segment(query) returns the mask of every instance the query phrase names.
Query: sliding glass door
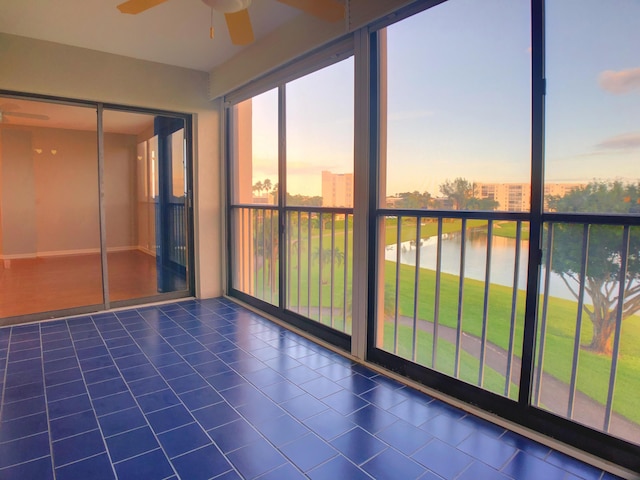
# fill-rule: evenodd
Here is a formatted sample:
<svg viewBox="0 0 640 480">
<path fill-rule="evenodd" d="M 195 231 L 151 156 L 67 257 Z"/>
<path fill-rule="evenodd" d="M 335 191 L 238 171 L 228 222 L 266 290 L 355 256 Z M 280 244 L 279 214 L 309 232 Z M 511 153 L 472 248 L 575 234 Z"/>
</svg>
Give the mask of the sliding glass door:
<svg viewBox="0 0 640 480">
<path fill-rule="evenodd" d="M 104 139 L 104 179 L 108 284 L 110 302 L 114 303 L 187 290 L 188 245 L 186 231 L 187 227 L 186 164 L 185 126 L 183 119 L 105 109 L 103 117 Z"/>
<path fill-rule="evenodd" d="M 640 119 L 638 29 L 639 6 L 633 2 L 489 1 L 450 0 L 445 2 L 427 2 L 407 9 L 371 34 L 372 79 L 374 154 L 377 159 L 369 205 L 374 212 L 369 247 L 374 251 L 368 322 L 368 359 L 444 392 L 616 463 L 637 468 L 640 422 L 637 405 L 640 313 L 640 189 L 637 160 Z"/>
<path fill-rule="evenodd" d="M 351 295 L 353 234 L 354 60 L 348 55 L 344 60 L 330 64 L 289 82 L 275 82 L 275 88 L 235 101 L 229 110 L 230 196 L 230 285 L 233 293 L 331 341 L 347 347 L 351 331 Z"/>
<path fill-rule="evenodd" d="M 545 34 L 547 53 L 545 64 L 550 83 L 546 101 L 543 266 L 537 346 L 532 404 L 541 409 L 640 445 L 640 411 L 637 400 L 640 383 L 640 171 L 638 167 L 640 133 L 640 52 L 634 47 L 640 40 L 636 19 L 640 16 L 640 5 L 636 2 L 614 2 L 610 5 L 595 1 L 580 3 L 584 13 L 577 19 L 575 6 L 565 2 L 547 1 L 545 15 L 548 23 Z M 576 51 L 586 51 L 588 55 L 576 55 Z"/>
<path fill-rule="evenodd" d="M 380 101 L 385 107 L 380 122 L 379 185 L 377 224 L 377 304 L 374 347 L 388 353 L 390 362 L 398 357 L 514 400 L 518 397 L 522 344 L 529 236 L 531 112 L 530 104 L 529 5 L 527 1 L 485 2 L 481 5 L 463 0 L 451 0 L 396 23 L 380 31 Z"/>
<path fill-rule="evenodd" d="M 24 99 L 0 97 L 0 257 L 0 318 L 22 316 L 42 312 L 80 308 L 96 309 L 103 304 L 103 294 L 100 247 L 99 185 L 97 151 L 97 124 L 95 108 L 29 101 Z"/>
<path fill-rule="evenodd" d="M 20 96 L 4 96 L 0 101 L 0 323 L 11 323 L 63 314 L 88 312 L 116 306 L 187 295 L 191 292 L 190 270 L 187 139 L 187 117 L 107 109 L 98 104 L 71 104 L 58 101 L 36 101 Z"/>
</svg>

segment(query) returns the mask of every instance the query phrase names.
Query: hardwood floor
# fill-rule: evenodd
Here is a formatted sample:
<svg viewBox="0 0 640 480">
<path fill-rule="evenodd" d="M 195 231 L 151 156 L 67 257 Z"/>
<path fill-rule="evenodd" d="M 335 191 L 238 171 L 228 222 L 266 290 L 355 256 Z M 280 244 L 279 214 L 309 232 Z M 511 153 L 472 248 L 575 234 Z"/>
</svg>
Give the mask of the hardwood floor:
<svg viewBox="0 0 640 480">
<path fill-rule="evenodd" d="M 5 263 L 0 262 L 0 318 L 8 317 L 94 305 L 103 304 L 101 261 L 99 254 L 90 254 L 15 260 Z M 110 301 L 115 301 L 158 295 L 156 262 L 155 257 L 136 250 L 108 253 L 108 264 Z"/>
</svg>

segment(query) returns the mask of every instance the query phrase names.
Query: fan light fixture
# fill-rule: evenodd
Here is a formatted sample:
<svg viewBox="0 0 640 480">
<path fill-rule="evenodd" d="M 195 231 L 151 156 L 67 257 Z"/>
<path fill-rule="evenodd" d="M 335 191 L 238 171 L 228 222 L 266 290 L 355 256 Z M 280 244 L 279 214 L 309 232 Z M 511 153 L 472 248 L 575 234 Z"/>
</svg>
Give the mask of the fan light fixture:
<svg viewBox="0 0 640 480">
<path fill-rule="evenodd" d="M 234 13 L 238 12 L 247 8 L 251 5 L 251 0 L 202 0 L 206 5 L 212 8 L 217 11 L 224 13 Z"/>
</svg>

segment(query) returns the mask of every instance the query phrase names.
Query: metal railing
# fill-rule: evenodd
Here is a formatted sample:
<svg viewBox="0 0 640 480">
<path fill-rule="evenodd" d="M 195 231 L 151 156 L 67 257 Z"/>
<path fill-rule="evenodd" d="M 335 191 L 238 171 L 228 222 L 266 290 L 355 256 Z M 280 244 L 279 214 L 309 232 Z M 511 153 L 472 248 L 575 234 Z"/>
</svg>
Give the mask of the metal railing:
<svg viewBox="0 0 640 480">
<path fill-rule="evenodd" d="M 183 197 L 179 202 L 171 202 L 167 204 L 168 210 L 169 247 L 168 253 L 170 261 L 174 262 L 183 267 L 187 267 L 187 236 L 186 211 Z"/>
<path fill-rule="evenodd" d="M 528 261 L 527 257 L 529 224 L 525 218 L 514 218 L 490 212 L 468 214 L 461 212 L 442 213 L 402 211 L 394 215 L 388 210 L 379 216 L 381 238 L 387 238 L 379 261 L 378 320 L 376 326 L 376 347 L 402 358 L 501 395 L 516 399 L 519 389 Z M 543 263 L 540 269 L 537 338 L 531 404 L 555 414 L 638 443 L 640 436 L 640 417 L 632 412 L 633 392 L 640 386 L 636 372 L 639 357 L 628 339 L 625 345 L 623 322 L 640 309 L 640 228 L 623 219 L 617 224 L 606 224 L 602 218 L 590 218 L 545 222 L 543 226 Z M 635 317 L 628 322 L 637 326 L 639 318 Z"/>
<path fill-rule="evenodd" d="M 315 207 L 286 207 L 283 232 L 280 236 L 280 210 L 274 206 L 238 206 L 232 208 L 232 286 L 238 290 L 278 307 L 280 289 L 285 288 L 285 303 L 281 307 L 344 333 L 351 334 L 352 217 L 351 209 L 343 209 Z M 284 269 L 284 275 L 279 275 L 282 264 Z M 284 278 L 284 287 L 278 284 Z"/>
<path fill-rule="evenodd" d="M 526 272 L 522 267 L 522 239 L 523 221 L 475 218 L 435 217 L 418 213 L 412 214 L 391 215 L 387 212 L 382 218 L 382 230 L 386 233 L 385 258 L 388 267 L 380 270 L 384 275 L 384 288 L 383 308 L 379 309 L 385 320 L 378 322 L 378 347 L 412 361 L 481 387 L 485 386 L 487 372 L 491 372 L 491 390 L 509 397 L 517 385 L 519 377 L 519 351 L 516 347 L 523 321 L 523 310 L 524 291 L 520 290 L 521 279 Z M 501 263 L 510 262 L 509 275 L 501 265 L 500 284 L 494 284 L 494 244 L 496 223 L 500 227 L 508 224 L 513 237 L 508 245 L 501 244 Z M 508 298 L 509 311 L 491 311 L 492 290 L 498 290 L 501 299 Z M 489 335 L 490 321 L 497 316 L 500 329 L 499 334 Z M 501 387 L 496 386 L 496 378 L 501 378 Z M 474 262 L 469 263 L 470 255 L 474 255 Z M 484 261 L 478 262 L 478 255 L 482 255 Z M 389 329 L 393 340 L 388 339 Z M 472 243 L 473 251 L 467 252 Z"/>
<path fill-rule="evenodd" d="M 351 209 L 330 209 L 287 207 L 286 230 L 287 254 L 286 258 L 287 272 L 287 309 L 347 334 L 351 334 L 351 301 L 352 225 L 353 217 Z"/>
<path fill-rule="evenodd" d="M 166 254 L 169 261 L 186 268 L 188 259 L 187 248 L 187 234 L 186 211 L 184 198 L 174 198 L 174 200 L 166 204 L 167 211 L 163 214 L 161 205 L 157 200 L 153 202 L 154 216 L 154 225 L 157 227 L 162 224 L 163 232 L 166 232 L 166 238 L 162 232 L 156 231 L 154 240 L 155 244 L 155 252 L 159 252 L 162 247 L 166 248 Z M 163 246 L 163 237 L 168 241 L 167 245 Z M 163 215 L 166 217 L 166 225 L 163 221 Z"/>
<path fill-rule="evenodd" d="M 264 301 L 277 305 L 279 296 L 278 278 L 280 249 L 278 232 L 279 228 L 279 213 L 276 207 L 269 206 L 259 207 L 238 207 L 232 209 L 233 221 L 233 236 L 234 240 L 232 274 L 234 288 Z"/>
<path fill-rule="evenodd" d="M 640 285 L 638 281 L 638 259 L 640 239 L 636 227 L 619 224 L 546 222 L 545 228 L 542 290 L 532 403 L 565 417 L 638 443 L 640 436 L 640 421 L 630 413 L 630 391 L 637 391 L 638 384 L 633 368 L 638 359 L 629 345 L 623 353 L 623 323 L 637 311 L 640 298 Z M 569 321 L 562 316 L 567 310 L 553 304 L 554 275 L 562 281 L 572 301 L 575 320 Z M 553 368 L 560 354 L 566 361 L 563 369 Z M 621 400 L 614 406 L 616 395 Z M 557 333 L 558 328 L 564 328 L 563 333 Z"/>
</svg>

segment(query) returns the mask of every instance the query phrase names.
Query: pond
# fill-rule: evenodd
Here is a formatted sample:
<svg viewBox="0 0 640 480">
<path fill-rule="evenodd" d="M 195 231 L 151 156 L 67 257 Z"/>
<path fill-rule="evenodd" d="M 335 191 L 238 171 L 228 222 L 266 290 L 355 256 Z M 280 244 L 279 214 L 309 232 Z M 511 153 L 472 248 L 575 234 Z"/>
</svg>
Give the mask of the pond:
<svg viewBox="0 0 640 480">
<path fill-rule="evenodd" d="M 514 270 L 516 247 L 516 239 L 492 236 L 492 254 L 490 278 L 491 283 L 512 287 L 514 279 Z M 465 249 L 465 277 L 477 280 L 484 281 L 486 273 L 487 243 L 487 235 L 485 230 L 473 230 L 467 233 Z M 460 232 L 443 234 L 442 243 L 442 249 L 441 272 L 459 276 L 462 238 Z M 428 239 L 423 239 L 420 248 L 420 268 L 436 270 L 437 252 L 437 237 L 433 236 Z M 518 270 L 518 289 L 525 290 L 527 278 L 528 240 L 522 240 Z M 558 297 L 575 301 L 575 298 L 558 275 L 552 272 L 550 278 L 550 296 Z M 414 266 L 416 262 L 416 254 L 415 241 L 407 241 L 400 244 L 401 251 L 400 260 L 402 264 Z M 395 262 L 397 257 L 396 251 L 397 245 L 386 245 L 385 259 Z M 544 266 L 542 267 L 541 289 L 544 284 Z M 585 303 L 590 303 L 589 295 L 585 295 Z"/>
</svg>

